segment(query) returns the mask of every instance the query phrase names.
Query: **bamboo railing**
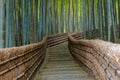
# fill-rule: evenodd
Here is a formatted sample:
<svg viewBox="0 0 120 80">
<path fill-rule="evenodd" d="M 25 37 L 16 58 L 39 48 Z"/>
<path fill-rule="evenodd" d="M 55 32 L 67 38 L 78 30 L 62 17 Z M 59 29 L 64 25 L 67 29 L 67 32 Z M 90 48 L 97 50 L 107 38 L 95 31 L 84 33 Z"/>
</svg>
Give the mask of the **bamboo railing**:
<svg viewBox="0 0 120 80">
<path fill-rule="evenodd" d="M 39 66 L 40 65 L 41 65 L 44 59 L 46 50 L 46 38 L 44 38 L 42 42 L 34 44 L 23 46 L 19 47 L 9 48 L 1 49 L 0 52 L 1 56 L 0 57 L 1 57 L 0 64 L 0 80 L 29 80 L 31 78 L 35 71 Z"/>
<path fill-rule="evenodd" d="M 104 50 L 104 53 L 103 50 L 105 48 L 100 47 L 99 44 L 96 46 L 95 45 L 93 42 L 95 41 L 93 40 L 94 41 L 84 40 L 76 40 L 70 35 L 69 34 L 68 45 L 69 45 L 69 49 L 72 55 L 75 57 L 76 61 L 78 61 L 80 63 L 82 62 L 93 74 L 95 78 L 95 80 L 119 80 L 120 78 L 120 68 L 119 64 L 114 60 L 116 59 L 111 59 Z M 106 46 L 105 43 L 104 45 Z"/>
</svg>

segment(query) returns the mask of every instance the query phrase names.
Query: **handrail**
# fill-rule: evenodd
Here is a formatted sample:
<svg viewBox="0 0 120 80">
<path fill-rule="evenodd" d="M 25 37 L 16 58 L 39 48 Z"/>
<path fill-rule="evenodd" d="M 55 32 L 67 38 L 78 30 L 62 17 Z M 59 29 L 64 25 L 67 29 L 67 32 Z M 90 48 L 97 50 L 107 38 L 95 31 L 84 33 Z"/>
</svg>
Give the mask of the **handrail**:
<svg viewBox="0 0 120 80">
<path fill-rule="evenodd" d="M 47 46 L 50 47 L 64 42 L 68 41 L 68 33 L 64 33 L 62 34 L 58 34 L 52 35 L 47 37 Z M 82 38 L 82 33 L 71 33 L 71 34 L 74 38 L 79 40 L 80 39 Z"/>
<path fill-rule="evenodd" d="M 60 34 L 52 35 L 47 37 L 47 46 L 50 47 L 64 42 L 68 40 L 68 34 L 66 33 L 62 33 L 64 34 Z"/>
<path fill-rule="evenodd" d="M 22 76 L 23 72 L 25 74 L 26 74 L 22 80 L 26 80 L 26 79 L 29 75 L 29 70 L 35 71 L 40 64 L 42 64 L 43 61 L 45 57 L 46 47 L 46 38 L 47 40 L 46 36 L 40 43 L 30 44 L 31 45 L 22 46 L 25 48 L 24 51 L 16 53 L 9 53 L 12 54 L 16 54 L 16 56 L 13 55 L 13 58 L 12 56 L 9 58 L 5 60 L 0 62 L 0 80 L 11 80 L 15 79 L 15 80 L 19 80 L 18 77 L 21 79 L 23 75 Z M 12 51 L 14 52 L 18 52 L 17 51 L 18 50 L 21 49 L 22 45 L 21 47 L 15 47 L 17 48 L 13 50 L 17 50 L 16 51 Z M 8 49 L 8 50 L 12 50 L 13 48 L 5 48 L 5 50 L 1 50 L 3 51 L 7 50 Z M 31 73 L 31 77 L 33 74 L 34 73 Z M 40 63 L 37 62 L 41 61 L 40 62 Z M 16 69 L 17 71 L 17 72 L 15 71 Z M 21 78 L 20 75 L 22 75 Z M 16 79 L 15 78 L 16 76 Z"/>
<path fill-rule="evenodd" d="M 40 62 L 36 67 L 38 67 L 42 60 L 44 59 L 44 56 L 42 56 L 43 54 L 42 55 L 39 55 L 37 59 L 35 59 L 35 61 L 21 75 L 17 76 L 14 80 L 19 80 L 20 79 L 20 80 L 23 79 L 24 76 L 25 76 L 25 74 L 28 72 L 32 66 L 34 66 L 35 63 L 38 61 Z M 24 80 L 26 80 L 27 79 L 27 77 L 24 78 Z M 33 56 L 29 57 L 32 58 Z M 42 59 L 39 61 L 40 58 Z M 35 68 L 35 70 L 33 70 L 34 71 L 37 69 Z M 30 73 L 33 74 L 33 73 Z M 35 54 L 36 55 L 36 54 Z M 41 57 L 42 57 L 42 58 Z M 29 80 L 29 79 L 28 79 Z"/>
<path fill-rule="evenodd" d="M 109 79 L 110 80 L 119 80 L 120 78 L 120 67 L 118 65 L 120 64 L 116 63 L 116 61 L 114 60 L 112 60 L 109 58 L 110 57 L 105 54 L 107 53 L 102 52 L 95 47 L 94 44 L 93 44 L 88 40 L 78 40 L 74 39 L 70 34 L 68 39 L 69 45 L 68 43 L 71 54 L 73 54 L 75 58 L 76 58 L 81 62 L 87 66 L 87 67 L 91 69 L 93 73 L 100 73 L 97 75 L 94 74 L 95 79 L 99 80 L 103 79 L 102 80 L 106 79 L 105 80 Z M 88 58 L 85 60 L 83 60 L 84 59 L 83 57 Z M 86 60 L 89 59 L 90 61 Z M 81 60 L 80 58 L 82 58 L 82 60 Z M 91 60 L 93 62 L 90 62 Z M 97 67 L 97 71 L 96 69 Z M 78 56 L 79 54 L 79 57 Z M 90 64 L 87 64 L 88 63 Z M 102 69 L 99 69 L 100 68 Z"/>
<path fill-rule="evenodd" d="M 12 57 L 6 60 L 1 62 L 0 65 L 1 66 L 7 63 L 8 62 L 15 60 L 19 58 L 28 54 L 30 54 L 30 52 L 32 52 L 36 50 L 41 48 L 41 46 L 36 48 L 35 48 L 32 50 L 28 51 L 23 54 L 19 54 L 19 55 Z"/>
</svg>

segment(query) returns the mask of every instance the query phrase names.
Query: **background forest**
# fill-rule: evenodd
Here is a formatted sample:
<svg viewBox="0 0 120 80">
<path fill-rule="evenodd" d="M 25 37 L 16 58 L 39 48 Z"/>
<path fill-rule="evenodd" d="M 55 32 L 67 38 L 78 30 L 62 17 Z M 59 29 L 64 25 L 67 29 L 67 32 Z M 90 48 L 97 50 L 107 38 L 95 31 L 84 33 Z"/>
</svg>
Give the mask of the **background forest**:
<svg viewBox="0 0 120 80">
<path fill-rule="evenodd" d="M 74 32 L 84 32 L 83 34 L 84 38 L 89 38 L 87 39 L 95 38 L 99 38 L 105 40 L 114 42 L 118 42 L 118 41 L 120 37 L 120 11 L 120 0 L 0 0 L 0 28 L 1 32 L 0 37 L 0 44 L 6 47 L 18 46 L 37 42 L 41 41 L 41 39 L 45 36 L 58 33 L 62 33 L 69 32 L 67 33 Z M 97 35 L 96 31 L 97 33 L 98 31 L 98 37 Z M 95 31 L 93 32 L 90 31 Z"/>
</svg>

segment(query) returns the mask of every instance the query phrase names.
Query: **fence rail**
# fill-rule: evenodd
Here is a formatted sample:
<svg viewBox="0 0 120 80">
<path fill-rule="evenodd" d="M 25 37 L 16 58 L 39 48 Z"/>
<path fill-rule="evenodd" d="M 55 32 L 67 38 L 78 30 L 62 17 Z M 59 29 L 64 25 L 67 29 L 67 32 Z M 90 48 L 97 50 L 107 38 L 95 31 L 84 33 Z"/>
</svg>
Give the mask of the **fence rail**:
<svg viewBox="0 0 120 80">
<path fill-rule="evenodd" d="M 39 61 L 43 61 L 45 56 L 46 46 L 46 38 L 44 38 L 42 42 L 30 45 L 23 46 L 19 47 L 11 48 L 7 48 L 3 49 L 0 53 L 2 54 L 2 56 L 0 56 L 1 58 L 3 55 L 4 58 L 5 59 L 1 60 L 0 65 L 0 80 L 25 80 L 28 78 L 30 73 L 32 73 L 29 71 L 32 71 L 37 68 L 35 67 L 38 63 Z M 9 56 L 7 58 L 5 57 L 4 56 L 7 55 Z M 39 63 L 42 64 L 42 63 L 43 62 Z"/>
<path fill-rule="evenodd" d="M 120 64 L 116 63 L 116 61 L 115 60 L 111 60 L 106 54 L 106 53 L 101 51 L 95 48 L 97 47 L 93 46 L 95 44 L 91 44 L 89 41 L 79 40 L 75 40 L 70 34 L 69 36 L 69 40 L 68 38 L 69 45 L 69 49 L 72 55 L 80 62 L 81 62 L 86 65 L 86 67 L 92 71 L 96 80 L 119 80 L 120 78 L 120 67 L 118 65 Z"/>
</svg>

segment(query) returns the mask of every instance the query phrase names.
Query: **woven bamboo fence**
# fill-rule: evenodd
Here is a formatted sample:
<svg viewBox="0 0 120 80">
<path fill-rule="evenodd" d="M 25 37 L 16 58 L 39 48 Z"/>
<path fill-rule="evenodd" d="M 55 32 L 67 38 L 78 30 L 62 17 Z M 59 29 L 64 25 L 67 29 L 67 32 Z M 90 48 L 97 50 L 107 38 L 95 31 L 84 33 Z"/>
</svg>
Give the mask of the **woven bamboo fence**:
<svg viewBox="0 0 120 80">
<path fill-rule="evenodd" d="M 71 53 L 75 59 L 78 63 L 83 63 L 93 74 L 95 78 L 95 80 L 120 80 L 120 53 L 119 55 L 120 51 L 120 49 L 119 51 L 120 46 L 119 44 L 115 44 L 108 42 L 107 42 L 100 40 L 86 40 L 80 39 L 82 40 L 76 40 L 70 35 L 69 34 L 68 44 L 69 42 L 68 46 L 69 44 L 69 49 Z"/>
</svg>

